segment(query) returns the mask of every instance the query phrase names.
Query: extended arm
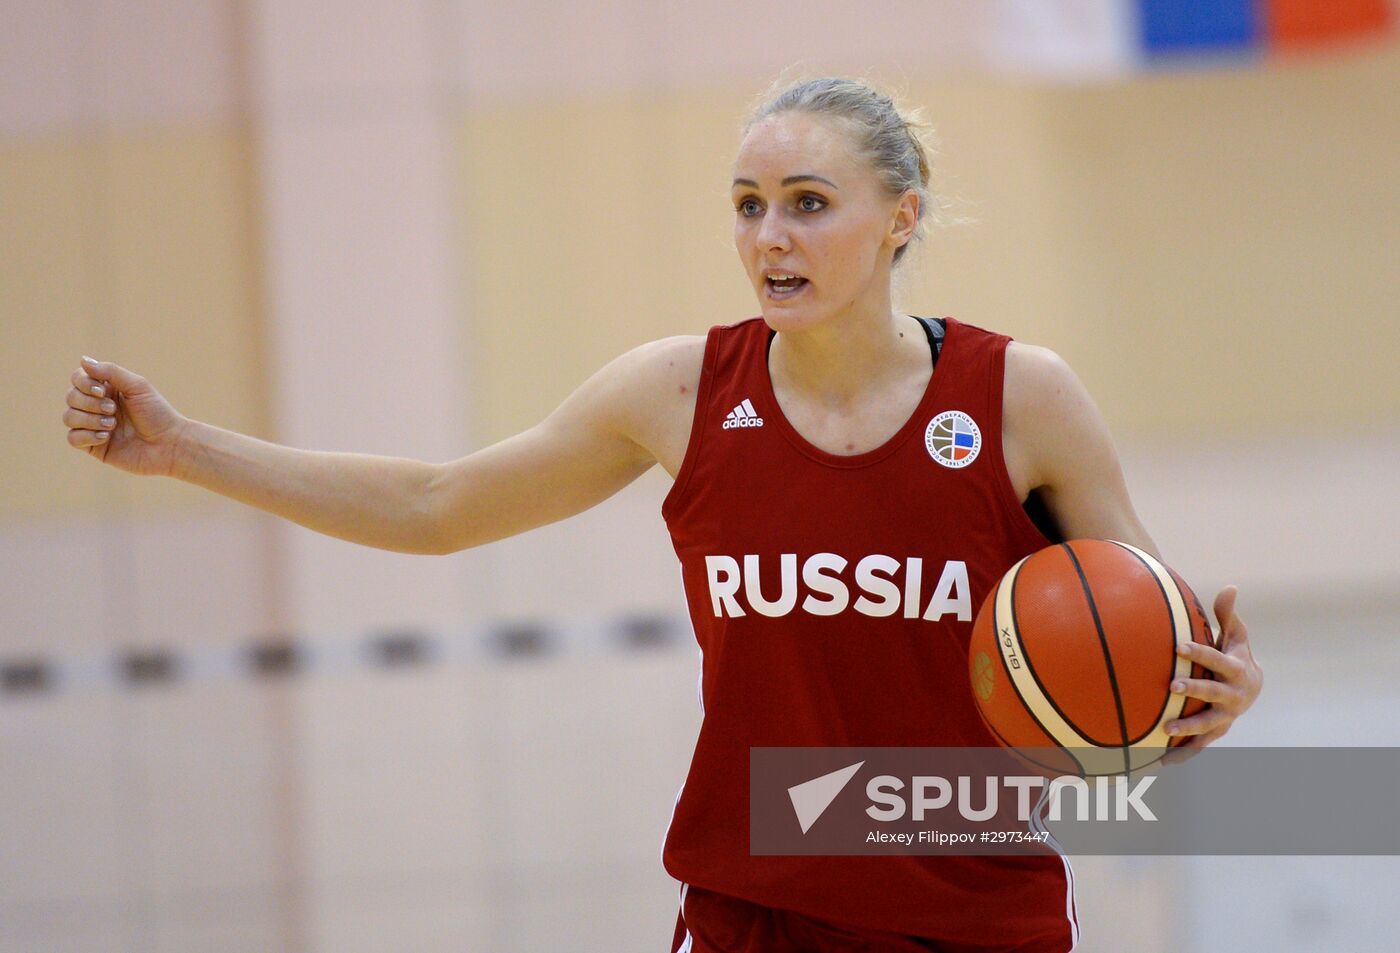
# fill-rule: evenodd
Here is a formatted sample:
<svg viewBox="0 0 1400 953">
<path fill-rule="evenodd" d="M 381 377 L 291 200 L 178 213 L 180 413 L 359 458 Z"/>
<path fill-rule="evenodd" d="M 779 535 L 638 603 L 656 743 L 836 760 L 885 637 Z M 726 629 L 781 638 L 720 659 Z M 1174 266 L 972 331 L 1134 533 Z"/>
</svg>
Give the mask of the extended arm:
<svg viewBox="0 0 1400 953">
<path fill-rule="evenodd" d="M 71 445 L 128 472 L 173 476 L 334 537 L 378 548 L 417 554 L 441 554 L 495 540 L 572 515 L 606 499 L 654 464 L 654 437 L 683 416 L 668 395 L 675 375 L 698 374 L 698 352 L 691 339 L 670 339 L 634 349 L 597 372 L 544 421 L 520 434 L 444 465 L 394 457 L 294 449 L 204 424 L 179 415 L 143 377 L 112 363 L 88 362 L 74 374 L 65 417 Z"/>
</svg>

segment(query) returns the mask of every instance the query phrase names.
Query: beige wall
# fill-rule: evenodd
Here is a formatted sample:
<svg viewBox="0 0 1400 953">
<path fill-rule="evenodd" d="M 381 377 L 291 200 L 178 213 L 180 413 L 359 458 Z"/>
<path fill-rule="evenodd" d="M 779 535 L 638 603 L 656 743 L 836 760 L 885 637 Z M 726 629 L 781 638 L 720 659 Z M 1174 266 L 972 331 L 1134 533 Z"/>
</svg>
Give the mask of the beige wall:
<svg viewBox="0 0 1400 953">
<path fill-rule="evenodd" d="M 200 492 L 173 482 L 125 479 L 80 459 L 66 443 L 61 421 L 68 378 L 83 353 L 125 364 L 151 379 L 184 413 L 235 429 L 265 434 L 265 363 L 256 234 L 257 195 L 251 174 L 248 135 L 240 126 L 191 125 L 61 138 L 46 136 L 0 143 L 0 344 L 11 381 L 0 425 L 6 493 L 0 499 L 0 519 L 94 516 L 113 512 L 208 508 Z"/>
<path fill-rule="evenodd" d="M 942 146 L 940 182 L 975 223 L 934 232 L 906 270 L 901 304 L 919 313 L 950 314 L 1054 347 L 1074 363 L 1120 433 L 1169 434 L 1317 424 L 1372 428 L 1400 422 L 1394 250 L 1400 246 L 1400 190 L 1394 187 L 1400 130 L 1400 53 L 1392 48 L 1350 58 L 1259 70 L 1161 75 L 1132 83 L 1057 87 L 923 79 L 905 97 L 926 107 Z M 9 455 L 1 514 L 32 516 L 91 505 L 201 506 L 200 498 L 164 483 L 122 484 L 74 463 L 59 426 L 64 378 L 84 350 L 128 363 L 157 383 L 183 411 L 225 426 L 266 435 L 256 182 L 250 177 L 248 134 L 238 127 L 184 127 L 73 140 L 39 138 L 0 145 L 1 227 L 9 253 L 0 259 L 0 316 L 16 379 L 0 442 L 26 451 Z M 607 359 L 644 340 L 744 318 L 757 310 L 733 253 L 725 182 L 751 89 L 591 96 L 567 102 L 480 102 L 462 111 L 459 158 L 468 339 L 482 437 L 499 438 L 535 422 Z"/>
<path fill-rule="evenodd" d="M 616 622 L 640 611 L 676 619 L 680 581 L 656 509 L 667 482 L 657 471 L 580 518 L 445 560 L 379 554 L 321 538 L 185 486 L 110 473 L 66 447 L 59 422 L 67 377 L 81 352 L 130 363 L 187 413 L 234 430 L 355 450 L 474 445 L 530 425 L 608 358 L 643 340 L 743 318 L 756 310 L 730 246 L 726 178 L 747 101 L 796 49 L 835 69 L 856 61 L 891 64 L 941 132 L 943 183 L 979 223 L 934 234 L 902 280 L 908 309 L 954 315 L 1058 347 L 1081 372 L 1120 435 L 1133 494 L 1164 552 L 1201 592 L 1236 581 L 1271 687 L 1230 739 L 1255 744 L 1397 743 L 1393 672 L 1400 567 L 1400 422 L 1395 321 L 1400 49 L 1270 67 L 1053 87 L 935 76 L 926 67 L 978 49 L 957 31 L 1013 4 L 935 0 L 863 7 L 827 2 L 783 40 L 731 28 L 764 4 L 618 2 L 600 22 L 594 4 L 344 3 L 334 16 L 297 0 L 103 0 L 90 4 L 8 4 L 0 37 L 0 347 L 9 376 L 0 432 L 0 660 L 46 658 L 59 674 L 51 691 L 0 694 L 0 950 L 407 950 L 660 949 L 670 934 L 677 890 L 656 857 L 696 726 L 694 643 L 625 651 L 614 640 Z M 1206 863 L 1128 858 L 1079 865 L 1086 950 L 1118 950 L 1129 934 L 1144 952 L 1221 943 L 1221 923 L 1289 931 L 1297 888 L 1319 932 L 1254 939 L 1272 949 L 1387 949 L 1389 924 L 1374 922 L 1397 869 L 1345 863 L 1318 893 L 1318 867 L 1271 860 L 1224 879 Z M 471 386 L 465 434 L 432 403 L 414 423 L 360 419 L 346 393 L 341 354 L 369 351 L 410 322 L 421 335 L 393 355 L 452 354 Z M 430 632 L 449 658 L 418 669 L 368 669 L 365 638 L 431 601 L 468 610 Z M 501 661 L 488 653 L 491 619 L 538 620 L 567 647 L 556 655 Z M 274 633 L 305 641 L 309 670 L 292 678 L 249 678 L 241 668 L 248 642 Z M 112 661 L 130 646 L 170 647 L 192 668 L 172 685 L 123 685 Z M 402 181 L 436 166 L 438 126 L 453 130 L 455 206 L 431 200 L 440 184 Z M 456 395 L 455 382 L 401 360 L 380 390 Z M 465 233 L 461 252 L 433 228 L 439 208 Z M 1362 426 L 1377 432 L 1333 452 L 1324 437 Z M 296 616 L 295 597 L 309 594 L 340 613 Z M 361 332 L 355 347 L 319 347 L 318 334 Z M 307 583 L 286 570 L 326 556 L 324 572 Z M 434 132 L 405 143 L 405 114 Z M 920 17 L 940 32 L 891 29 Z M 464 334 L 438 334 L 456 313 Z"/>
<path fill-rule="evenodd" d="M 1053 87 L 926 79 L 913 82 L 906 99 L 924 106 L 942 143 L 942 185 L 977 222 L 932 233 L 905 280 L 902 306 L 921 313 L 953 315 L 1059 349 L 1076 366 L 1118 431 L 1149 436 L 1320 424 L 1365 428 L 1400 423 L 1400 347 L 1395 250 L 1399 246 L 1400 50 L 1353 57 L 1257 70 L 1159 75 L 1131 83 Z M 742 118 L 753 89 L 701 94 L 586 96 L 567 102 L 478 104 L 463 127 L 473 337 L 490 357 L 479 364 L 486 434 L 497 438 L 533 422 L 608 358 L 642 340 L 740 319 L 758 312 L 730 243 L 727 180 Z"/>
</svg>

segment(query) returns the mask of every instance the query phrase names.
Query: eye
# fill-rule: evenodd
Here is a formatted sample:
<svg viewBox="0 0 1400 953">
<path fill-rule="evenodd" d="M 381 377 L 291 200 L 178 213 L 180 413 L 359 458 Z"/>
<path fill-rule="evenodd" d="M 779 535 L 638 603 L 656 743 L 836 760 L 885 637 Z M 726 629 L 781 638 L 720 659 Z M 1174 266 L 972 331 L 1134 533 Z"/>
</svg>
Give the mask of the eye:
<svg viewBox="0 0 1400 953">
<path fill-rule="evenodd" d="M 820 197 L 812 194 L 808 194 L 802 196 L 799 200 L 798 205 L 801 210 L 807 212 L 813 212 L 818 211 L 827 205 L 826 201 Z"/>
<path fill-rule="evenodd" d="M 748 198 L 743 200 L 736 205 L 736 210 L 745 217 L 751 217 L 757 214 L 760 209 L 760 206 L 756 199 Z"/>
</svg>

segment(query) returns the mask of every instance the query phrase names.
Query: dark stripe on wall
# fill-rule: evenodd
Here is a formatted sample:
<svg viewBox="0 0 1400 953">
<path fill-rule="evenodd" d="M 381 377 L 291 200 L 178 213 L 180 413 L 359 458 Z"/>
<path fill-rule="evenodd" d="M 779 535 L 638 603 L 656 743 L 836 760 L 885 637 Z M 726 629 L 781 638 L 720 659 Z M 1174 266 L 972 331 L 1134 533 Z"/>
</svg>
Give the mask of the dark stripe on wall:
<svg viewBox="0 0 1400 953">
<path fill-rule="evenodd" d="M 132 650 L 119 658 L 119 666 L 122 677 L 132 685 L 167 683 L 176 680 L 180 674 L 179 660 L 169 650 L 161 649 Z"/>
<path fill-rule="evenodd" d="M 623 615 L 599 622 L 582 620 L 556 625 L 537 620 L 515 620 L 468 630 L 443 632 L 415 629 L 389 630 L 352 638 L 314 641 L 282 633 L 262 634 L 242 645 L 199 644 L 177 647 L 120 647 L 69 656 L 0 658 L 0 698 L 95 688 L 122 690 L 149 689 L 220 679 L 276 680 L 359 669 L 380 670 L 418 670 L 440 664 L 479 660 L 540 660 L 577 651 L 632 654 L 678 647 L 689 637 L 688 619 L 658 613 Z"/>
<path fill-rule="evenodd" d="M 504 626 L 498 630 L 493 640 L 495 648 L 500 655 L 513 658 L 539 657 L 548 653 L 552 647 L 551 633 L 542 624 L 517 623 Z"/>
<path fill-rule="evenodd" d="M 295 644 L 287 640 L 275 640 L 253 645 L 248 652 L 249 668 L 254 675 L 272 677 L 292 675 L 300 671 L 305 664 L 304 655 Z"/>
<path fill-rule="evenodd" d="M 617 637 L 623 647 L 629 649 L 646 649 L 667 646 L 676 641 L 676 627 L 671 619 L 661 616 L 633 616 L 620 620 L 617 627 Z"/>
<path fill-rule="evenodd" d="M 27 661 L 16 661 L 0 664 L 0 692 L 22 693 L 27 692 L 41 692 L 51 687 L 53 676 L 46 664 L 38 659 Z"/>
<path fill-rule="evenodd" d="M 378 663 L 385 667 L 398 667 L 420 665 L 429 661 L 432 654 L 429 639 L 425 634 L 418 632 L 396 632 L 380 636 L 372 643 L 372 651 Z"/>
</svg>

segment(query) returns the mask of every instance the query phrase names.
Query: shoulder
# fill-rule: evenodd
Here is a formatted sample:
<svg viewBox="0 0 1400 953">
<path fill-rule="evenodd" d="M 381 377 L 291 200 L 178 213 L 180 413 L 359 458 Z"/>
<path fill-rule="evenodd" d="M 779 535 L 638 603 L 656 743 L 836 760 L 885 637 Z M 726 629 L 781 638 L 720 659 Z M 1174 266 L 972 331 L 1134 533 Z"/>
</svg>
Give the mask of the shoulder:
<svg viewBox="0 0 1400 953">
<path fill-rule="evenodd" d="M 585 393 L 586 414 L 595 425 L 626 437 L 669 468 L 674 457 L 683 452 L 695 406 L 706 346 L 706 337 L 701 335 L 683 335 L 658 339 L 635 347 L 615 358 L 594 374 L 579 391 Z"/>
<path fill-rule="evenodd" d="M 631 349 L 610 362 L 600 372 L 617 392 L 626 396 L 657 398 L 668 392 L 684 393 L 693 389 L 699 378 L 706 348 L 706 337 L 702 335 L 681 335 L 651 341 Z"/>
<path fill-rule="evenodd" d="M 1085 410 L 1090 398 L 1081 381 L 1065 360 L 1049 348 L 1012 341 L 1007 346 L 1007 369 L 1002 387 L 1002 412 L 1008 424 L 1021 424 Z"/>
<path fill-rule="evenodd" d="M 1106 423 L 1081 380 L 1065 360 L 1051 349 L 1012 341 L 1007 345 L 1003 386 L 1003 433 L 1009 462 L 1014 459 L 1029 479 L 1027 485 L 1033 487 L 1051 478 L 1065 460 L 1091 459 L 1112 454 L 1111 442 Z"/>
<path fill-rule="evenodd" d="M 1011 341 L 1007 346 L 1007 385 L 1032 393 L 1051 392 L 1078 380 L 1067 362 L 1048 347 L 1041 347 L 1037 344 L 1026 344 L 1021 341 Z"/>
<path fill-rule="evenodd" d="M 652 341 L 635 347 L 614 358 L 591 375 L 564 403 L 556 413 L 568 417 L 582 416 L 611 429 L 628 431 L 670 392 L 680 392 L 681 387 L 692 391 L 699 376 L 705 347 L 705 338 L 701 336 L 677 336 Z"/>
<path fill-rule="evenodd" d="M 678 335 L 651 341 L 636 347 L 622 355 L 620 359 L 629 361 L 637 372 L 664 374 L 666 369 L 676 367 L 683 363 L 698 371 L 702 362 L 707 340 L 706 335 Z"/>
<path fill-rule="evenodd" d="M 1003 445 L 1009 470 L 1014 470 L 1013 481 L 1021 491 L 1038 490 L 1063 538 L 1101 538 L 1123 540 L 1155 554 L 1157 549 L 1133 508 L 1107 422 L 1077 375 L 1059 355 L 1046 348 L 1013 343 L 1008 345 L 1004 386 Z"/>
</svg>

